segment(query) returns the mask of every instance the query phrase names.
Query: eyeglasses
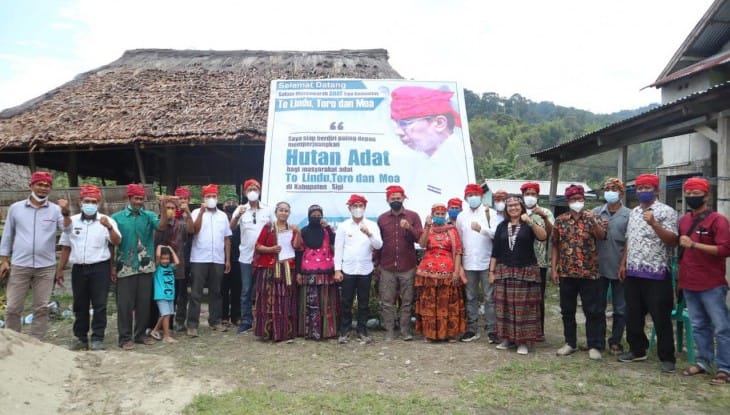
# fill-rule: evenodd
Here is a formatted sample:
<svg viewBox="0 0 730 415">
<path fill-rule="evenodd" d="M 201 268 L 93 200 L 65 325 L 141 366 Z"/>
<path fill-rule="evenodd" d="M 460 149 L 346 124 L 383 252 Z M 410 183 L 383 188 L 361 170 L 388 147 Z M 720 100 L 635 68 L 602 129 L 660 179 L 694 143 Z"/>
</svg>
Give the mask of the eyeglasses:
<svg viewBox="0 0 730 415">
<path fill-rule="evenodd" d="M 430 121 L 433 117 L 428 116 L 430 117 L 422 117 L 407 119 L 397 120 L 396 123 L 399 129 L 405 129 L 407 128 L 411 125 L 420 120 L 428 120 Z"/>
<path fill-rule="evenodd" d="M 256 224 L 256 212 L 254 211 L 252 212 L 253 224 Z"/>
</svg>

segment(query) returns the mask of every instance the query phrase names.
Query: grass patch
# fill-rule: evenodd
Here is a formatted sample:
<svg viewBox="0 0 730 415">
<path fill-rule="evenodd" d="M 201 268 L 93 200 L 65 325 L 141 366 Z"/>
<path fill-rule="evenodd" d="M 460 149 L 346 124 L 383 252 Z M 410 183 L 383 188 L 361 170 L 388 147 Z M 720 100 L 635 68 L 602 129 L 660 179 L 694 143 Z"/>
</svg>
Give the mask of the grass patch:
<svg viewBox="0 0 730 415">
<path fill-rule="evenodd" d="M 415 395 L 406 397 L 388 396 L 372 393 L 345 394 L 341 393 L 311 393 L 307 392 L 295 393 L 276 392 L 261 390 L 239 390 L 219 396 L 203 395 L 198 395 L 185 410 L 184 414 L 221 414 L 240 413 L 245 408 L 245 413 L 266 414 L 333 414 L 346 413 L 351 415 L 364 414 L 466 414 L 471 412 L 463 408 L 457 407 L 455 403 L 444 402 Z"/>
</svg>

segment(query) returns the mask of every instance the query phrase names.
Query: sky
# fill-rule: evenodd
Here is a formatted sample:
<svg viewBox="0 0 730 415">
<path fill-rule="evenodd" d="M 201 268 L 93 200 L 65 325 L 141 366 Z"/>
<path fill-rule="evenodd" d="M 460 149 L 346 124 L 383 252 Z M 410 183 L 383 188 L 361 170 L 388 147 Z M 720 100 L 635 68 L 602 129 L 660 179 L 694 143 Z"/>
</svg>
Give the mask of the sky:
<svg viewBox="0 0 730 415">
<path fill-rule="evenodd" d="M 516 93 L 535 102 L 546 101 L 599 113 L 608 113 L 660 102 L 659 92 L 655 88 L 640 89 L 654 82 L 667 63 L 711 4 L 713 0 L 532 0 L 510 1 L 476 0 L 371 0 L 363 3 L 338 0 L 282 1 L 84 0 L 0 0 L 0 110 L 19 105 L 73 79 L 77 75 L 117 60 L 125 50 L 145 48 L 236 50 L 285 50 L 388 49 L 390 65 L 405 78 L 422 81 L 456 81 L 476 94 L 495 92 L 506 98 Z"/>
</svg>

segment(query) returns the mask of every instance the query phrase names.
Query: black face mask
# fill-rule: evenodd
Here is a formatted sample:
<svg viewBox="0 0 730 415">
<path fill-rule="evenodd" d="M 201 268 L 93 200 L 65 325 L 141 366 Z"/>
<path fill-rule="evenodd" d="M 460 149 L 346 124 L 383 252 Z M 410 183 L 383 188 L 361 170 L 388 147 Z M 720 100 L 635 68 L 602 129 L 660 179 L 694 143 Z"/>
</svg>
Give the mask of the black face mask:
<svg viewBox="0 0 730 415">
<path fill-rule="evenodd" d="M 389 205 L 393 211 L 398 211 L 402 208 L 403 204 L 401 201 L 392 201 L 394 202 L 390 202 Z"/>
<path fill-rule="evenodd" d="M 308 219 L 308 223 L 310 227 L 321 227 L 321 222 L 322 218 L 320 217 L 309 217 Z"/>
<path fill-rule="evenodd" d="M 227 213 L 232 214 L 236 211 L 237 207 L 238 206 L 233 205 L 229 205 L 224 207 L 224 211 Z"/>
<path fill-rule="evenodd" d="M 685 196 L 685 200 L 688 206 L 692 209 L 697 209 L 701 207 L 705 203 L 704 198 L 704 196 Z"/>
</svg>

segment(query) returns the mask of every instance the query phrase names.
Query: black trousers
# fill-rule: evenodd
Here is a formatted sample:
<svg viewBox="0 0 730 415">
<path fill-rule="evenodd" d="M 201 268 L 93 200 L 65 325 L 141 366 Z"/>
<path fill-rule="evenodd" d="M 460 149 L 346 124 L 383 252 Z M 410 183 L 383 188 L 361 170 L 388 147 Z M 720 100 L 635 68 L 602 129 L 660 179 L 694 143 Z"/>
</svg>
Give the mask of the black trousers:
<svg viewBox="0 0 730 415">
<path fill-rule="evenodd" d="M 75 320 L 73 324 L 73 330 L 74 336 L 84 343 L 88 342 L 90 324 L 89 305 L 93 310 L 93 318 L 91 318 L 91 341 L 103 341 L 107 322 L 107 303 L 110 284 L 110 264 L 108 260 L 94 264 L 74 264 L 71 271 L 73 300 L 73 311 L 75 315 Z"/>
<path fill-rule="evenodd" d="M 605 313 L 606 303 L 605 298 L 601 300 L 603 293 L 601 282 L 598 278 L 594 280 L 582 278 L 560 278 L 560 305 L 566 343 L 575 348 L 577 347 L 577 326 L 575 316 L 577 308 L 577 297 L 580 295 L 584 315 L 586 319 L 586 334 L 588 347 L 600 350 L 605 350 L 605 342 L 606 320 Z"/>
<path fill-rule="evenodd" d="M 188 286 L 189 278 L 188 277 L 181 279 L 175 279 L 175 326 L 184 327 L 187 314 L 188 298 Z"/>
<path fill-rule="evenodd" d="M 151 303 L 153 295 L 153 273 L 141 273 L 117 279 L 117 320 L 120 346 L 128 342 L 132 341 L 140 343 L 144 341 L 145 335 L 145 330 L 150 320 Z"/>
<path fill-rule="evenodd" d="M 644 331 L 646 313 L 650 314 L 657 334 L 657 350 L 660 361 L 676 362 L 674 342 L 674 336 L 671 317 L 674 302 L 671 278 L 667 277 L 663 280 L 657 280 L 628 276 L 624 282 L 624 292 L 626 303 L 626 330 L 627 340 L 631 351 L 638 356 L 644 356 L 649 346 L 649 342 Z"/>
<path fill-rule="evenodd" d="M 231 265 L 231 270 L 228 274 L 224 274 L 221 284 L 222 308 L 222 320 L 226 321 L 230 320 L 234 325 L 241 317 L 241 301 L 240 301 L 242 285 L 241 274 L 241 270 L 238 262 L 236 262 Z"/>
<path fill-rule="evenodd" d="M 357 333 L 367 334 L 366 325 L 369 313 L 369 301 L 372 273 L 367 275 L 352 275 L 343 273 L 344 278 L 341 284 L 341 336 L 350 332 L 352 327 L 352 308 L 355 295 L 357 295 L 358 306 L 357 317 Z"/>
</svg>

